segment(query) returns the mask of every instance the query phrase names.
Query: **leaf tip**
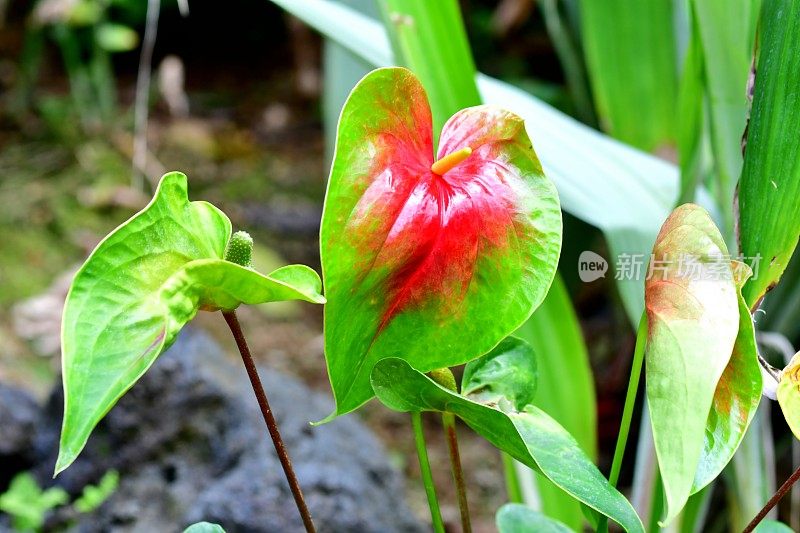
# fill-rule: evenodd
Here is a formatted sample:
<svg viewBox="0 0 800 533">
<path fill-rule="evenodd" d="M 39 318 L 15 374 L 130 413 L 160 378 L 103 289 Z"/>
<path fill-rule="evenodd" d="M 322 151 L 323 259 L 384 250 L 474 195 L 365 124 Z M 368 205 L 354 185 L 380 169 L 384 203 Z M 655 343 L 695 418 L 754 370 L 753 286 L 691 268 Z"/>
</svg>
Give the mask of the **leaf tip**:
<svg viewBox="0 0 800 533">
<path fill-rule="evenodd" d="M 72 454 L 65 453 L 63 449 L 60 449 L 58 457 L 54 468 L 54 472 L 52 477 L 55 479 L 58 475 L 69 467 L 74 461 L 76 457 Z"/>
</svg>

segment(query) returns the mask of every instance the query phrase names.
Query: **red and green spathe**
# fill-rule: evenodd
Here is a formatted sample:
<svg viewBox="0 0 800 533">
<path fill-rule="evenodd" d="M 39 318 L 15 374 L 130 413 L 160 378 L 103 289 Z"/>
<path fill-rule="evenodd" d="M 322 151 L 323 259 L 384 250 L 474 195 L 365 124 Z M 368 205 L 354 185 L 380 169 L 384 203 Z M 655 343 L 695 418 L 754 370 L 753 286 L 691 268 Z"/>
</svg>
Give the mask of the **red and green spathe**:
<svg viewBox="0 0 800 533">
<path fill-rule="evenodd" d="M 554 185 L 545 177 L 520 117 L 498 107 L 478 106 L 458 111 L 444 126 L 435 160 L 431 112 L 423 87 L 410 70 L 386 67 L 369 73 L 353 90 L 340 116 L 335 155 L 328 186 L 321 230 L 321 253 L 327 304 L 325 311 L 325 348 L 330 378 L 337 406 L 334 416 L 354 410 L 374 396 L 368 379 L 375 362 L 386 357 L 401 357 L 421 371 L 464 363 L 487 352 L 525 321 L 546 295 L 555 273 L 560 251 L 562 226 L 559 201 Z"/>
</svg>

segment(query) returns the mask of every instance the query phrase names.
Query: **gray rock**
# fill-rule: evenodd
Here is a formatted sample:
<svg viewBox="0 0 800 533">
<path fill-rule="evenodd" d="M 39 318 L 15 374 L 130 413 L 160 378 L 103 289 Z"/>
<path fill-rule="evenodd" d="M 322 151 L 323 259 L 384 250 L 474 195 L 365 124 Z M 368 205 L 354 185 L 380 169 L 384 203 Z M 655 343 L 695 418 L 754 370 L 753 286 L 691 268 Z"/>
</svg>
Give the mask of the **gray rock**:
<svg viewBox="0 0 800 533">
<path fill-rule="evenodd" d="M 23 391 L 0 383 L 0 493 L 4 492 L 14 475 L 18 472 L 30 468 L 33 462 L 32 446 L 35 427 L 40 415 L 39 407 L 33 398 Z"/>
<path fill-rule="evenodd" d="M 230 533 L 302 531 L 302 525 L 243 368 L 226 361 L 215 341 L 197 330 L 187 329 L 175 344 L 122 399 L 99 425 L 79 458 L 56 482 L 75 495 L 88 483 L 96 483 L 109 468 L 120 471 L 120 488 L 90 517 L 79 517 L 78 532 L 180 532 L 186 525 L 203 520 L 219 523 Z M 321 532 L 413 532 L 421 529 L 403 499 L 402 478 L 390 466 L 380 443 L 355 417 L 343 417 L 323 426 L 311 427 L 308 422 L 321 419 L 334 409 L 330 401 L 290 377 L 262 368 L 261 376 L 315 522 Z M 36 474 L 45 484 L 55 459 L 62 407 L 59 394 L 55 394 L 45 412 L 45 421 L 35 443 L 41 466 Z M 75 518 L 64 513 L 52 520 L 54 526 Z"/>
<path fill-rule="evenodd" d="M 29 452 L 36 423 L 39 417 L 40 411 L 36 401 L 27 393 L 19 389 L 0 383 L 0 456 L 24 454 Z"/>
</svg>

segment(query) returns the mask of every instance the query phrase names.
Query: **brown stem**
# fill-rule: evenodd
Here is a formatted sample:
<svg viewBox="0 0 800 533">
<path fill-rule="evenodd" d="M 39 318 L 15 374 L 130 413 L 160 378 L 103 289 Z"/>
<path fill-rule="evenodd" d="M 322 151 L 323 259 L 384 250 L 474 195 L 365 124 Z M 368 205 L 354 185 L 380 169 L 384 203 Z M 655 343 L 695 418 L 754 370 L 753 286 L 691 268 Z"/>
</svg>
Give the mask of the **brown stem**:
<svg viewBox="0 0 800 533">
<path fill-rule="evenodd" d="M 442 414 L 443 425 L 446 433 L 452 471 L 456 487 L 463 533 L 471 533 L 471 525 L 468 506 L 465 480 L 461 463 L 455 424 L 455 416 L 451 413 L 446 412 Z"/>
<path fill-rule="evenodd" d="M 299 484 L 273 414 L 268 402 L 266 395 L 237 317 L 234 311 L 223 311 L 222 313 L 234 337 L 266 424 L 277 454 L 292 492 L 297 507 L 307 532 L 312 533 L 316 531 L 309 511 L 305 501 Z"/>
<path fill-rule="evenodd" d="M 756 527 L 777 504 L 790 490 L 794 483 L 800 479 L 800 467 L 798 467 L 790 477 L 785 481 L 751 522 L 747 525 L 743 531 L 743 533 L 752 533 Z"/>
</svg>

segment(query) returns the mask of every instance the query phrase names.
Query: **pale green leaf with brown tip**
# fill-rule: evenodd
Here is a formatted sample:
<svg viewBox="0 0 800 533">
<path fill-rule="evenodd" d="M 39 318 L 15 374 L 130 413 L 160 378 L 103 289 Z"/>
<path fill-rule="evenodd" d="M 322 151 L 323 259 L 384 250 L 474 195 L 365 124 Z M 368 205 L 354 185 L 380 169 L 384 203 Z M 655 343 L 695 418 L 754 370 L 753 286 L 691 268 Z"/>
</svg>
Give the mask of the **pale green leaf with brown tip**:
<svg viewBox="0 0 800 533">
<path fill-rule="evenodd" d="M 665 222 L 656 240 L 651 261 L 652 274 L 646 282 L 645 297 L 649 328 L 646 358 L 647 399 L 650 410 L 656 451 L 664 487 L 666 502 L 665 523 L 669 523 L 683 508 L 691 492 L 704 445 L 706 425 L 718 382 L 730 359 L 739 327 L 739 311 L 736 288 L 727 249 L 721 235 L 705 210 L 695 204 L 686 204 L 677 208 Z"/>
</svg>

